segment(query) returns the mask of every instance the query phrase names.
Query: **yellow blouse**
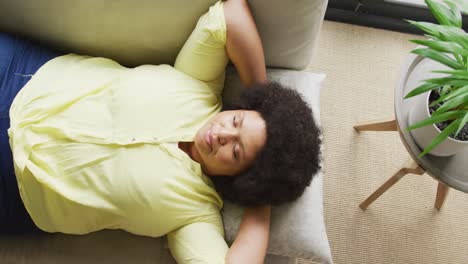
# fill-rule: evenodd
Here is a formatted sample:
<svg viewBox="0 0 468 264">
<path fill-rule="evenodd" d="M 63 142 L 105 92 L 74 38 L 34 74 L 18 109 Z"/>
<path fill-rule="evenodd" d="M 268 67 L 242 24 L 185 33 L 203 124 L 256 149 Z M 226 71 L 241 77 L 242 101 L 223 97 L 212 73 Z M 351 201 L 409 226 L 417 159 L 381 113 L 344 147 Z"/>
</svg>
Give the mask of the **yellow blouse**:
<svg viewBox="0 0 468 264">
<path fill-rule="evenodd" d="M 38 227 L 48 232 L 59 232 L 71 234 L 83 234 L 104 229 L 122 229 L 135 234 L 156 237 L 168 234 L 169 246 L 178 263 L 223 263 L 228 248 L 224 241 L 222 220 L 219 212 L 223 203 L 208 177 L 202 173 L 200 166 L 178 148 L 177 142 L 192 141 L 198 129 L 221 109 L 221 94 L 224 83 L 224 72 L 228 59 L 225 49 L 226 31 L 222 2 L 217 2 L 200 20 L 178 56 L 174 67 L 167 65 L 146 65 L 135 68 L 126 68 L 109 59 L 88 57 L 71 54 L 53 59 L 41 68 L 15 98 L 10 111 L 11 125 L 9 133 L 20 194 L 27 210 Z"/>
</svg>

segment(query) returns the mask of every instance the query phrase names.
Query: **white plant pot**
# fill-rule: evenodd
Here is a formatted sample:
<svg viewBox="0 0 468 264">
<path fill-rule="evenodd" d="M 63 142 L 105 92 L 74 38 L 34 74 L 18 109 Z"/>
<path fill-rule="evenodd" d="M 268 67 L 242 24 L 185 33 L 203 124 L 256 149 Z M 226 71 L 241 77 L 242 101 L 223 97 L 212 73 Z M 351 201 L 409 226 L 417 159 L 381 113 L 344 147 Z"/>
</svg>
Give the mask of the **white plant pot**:
<svg viewBox="0 0 468 264">
<path fill-rule="evenodd" d="M 428 105 L 430 92 L 425 93 L 414 97 L 415 98 L 414 102 L 415 102 L 410 111 L 408 120 L 410 125 L 414 124 L 430 117 L 429 109 Z M 439 135 L 441 132 L 435 124 L 411 130 L 410 132 L 413 138 L 417 144 L 422 150 L 431 144 L 435 137 Z M 453 155 L 468 146 L 468 141 L 463 141 L 457 140 L 449 137 L 441 143 L 435 148 L 428 153 L 436 156 L 449 156 Z"/>
</svg>

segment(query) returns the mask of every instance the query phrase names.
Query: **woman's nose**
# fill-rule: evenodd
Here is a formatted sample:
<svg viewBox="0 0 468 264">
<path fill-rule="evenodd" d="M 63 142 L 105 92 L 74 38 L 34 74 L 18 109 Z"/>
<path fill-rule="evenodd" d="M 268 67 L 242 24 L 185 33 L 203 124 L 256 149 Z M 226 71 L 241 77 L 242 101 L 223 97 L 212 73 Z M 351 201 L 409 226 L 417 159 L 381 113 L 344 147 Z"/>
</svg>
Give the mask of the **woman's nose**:
<svg viewBox="0 0 468 264">
<path fill-rule="evenodd" d="M 234 130 L 230 130 L 224 129 L 219 132 L 218 137 L 219 143 L 222 145 L 224 145 L 233 140 L 236 140 L 238 137 L 238 131 L 233 129 Z"/>
</svg>

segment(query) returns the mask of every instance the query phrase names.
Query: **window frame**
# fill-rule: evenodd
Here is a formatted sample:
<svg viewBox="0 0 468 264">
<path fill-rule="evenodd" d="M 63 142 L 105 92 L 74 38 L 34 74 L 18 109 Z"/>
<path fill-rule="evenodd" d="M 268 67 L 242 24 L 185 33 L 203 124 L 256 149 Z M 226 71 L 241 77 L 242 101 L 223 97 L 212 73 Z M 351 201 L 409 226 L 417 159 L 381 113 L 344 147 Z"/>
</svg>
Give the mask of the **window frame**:
<svg viewBox="0 0 468 264">
<path fill-rule="evenodd" d="M 401 0 L 329 0 L 327 10 L 325 15 L 325 19 L 333 21 L 359 25 L 415 34 L 424 34 L 420 30 L 406 22 L 404 19 L 418 21 L 423 21 L 437 23 L 427 6 L 413 3 L 407 3 Z M 463 13 L 463 28 L 468 30 L 468 15 Z"/>
</svg>

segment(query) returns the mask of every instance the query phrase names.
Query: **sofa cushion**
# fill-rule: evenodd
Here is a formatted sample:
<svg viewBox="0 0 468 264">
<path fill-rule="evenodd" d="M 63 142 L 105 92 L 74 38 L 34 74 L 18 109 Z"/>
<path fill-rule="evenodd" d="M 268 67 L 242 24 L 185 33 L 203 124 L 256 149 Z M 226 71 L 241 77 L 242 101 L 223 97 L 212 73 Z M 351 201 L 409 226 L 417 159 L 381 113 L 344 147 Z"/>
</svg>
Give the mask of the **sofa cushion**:
<svg viewBox="0 0 468 264">
<path fill-rule="evenodd" d="M 311 60 L 325 12 L 327 6 L 328 0 L 297 0 L 293 1 L 277 0 L 249 0 L 250 5 L 264 46 L 266 64 L 269 67 L 300 70 L 305 69 Z"/>
<path fill-rule="evenodd" d="M 322 173 L 321 171 L 314 176 L 310 186 L 306 188 L 305 192 L 297 201 L 272 208 L 272 213 L 270 233 L 270 239 L 268 249 L 268 254 L 293 257 L 300 257 L 315 260 L 321 263 L 332 263 L 331 253 L 325 227 L 323 213 Z M 326 75 L 307 72 L 303 72 L 287 70 L 268 69 L 268 79 L 276 81 L 299 92 L 312 109 L 316 121 L 320 123 L 320 88 Z M 227 242 L 232 242 L 237 234 L 243 213 L 243 208 L 226 202 L 223 211 L 223 216 L 226 238 Z M 239 93 L 242 88 L 240 80 L 232 67 L 228 67 L 224 98 L 228 101 Z"/>
<path fill-rule="evenodd" d="M 216 0 L 199 0 L 195 1 L 185 0 L 155 0 L 151 1 L 137 0 L 132 1 L 128 0 L 119 1 L 107 0 L 96 1 L 90 0 L 22 0 L 20 1 L 0 1 L 0 31 L 19 33 L 33 38 L 65 51 L 94 56 L 100 56 L 113 59 L 126 66 L 134 66 L 144 64 L 173 64 L 178 53 L 193 29 L 198 19 Z M 249 0 L 263 42 L 267 66 L 274 67 L 298 69 L 306 67 L 309 62 L 326 8 L 327 0 L 297 0 L 293 1 L 275 0 Z"/>
</svg>

